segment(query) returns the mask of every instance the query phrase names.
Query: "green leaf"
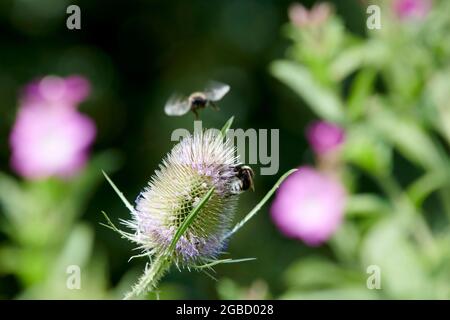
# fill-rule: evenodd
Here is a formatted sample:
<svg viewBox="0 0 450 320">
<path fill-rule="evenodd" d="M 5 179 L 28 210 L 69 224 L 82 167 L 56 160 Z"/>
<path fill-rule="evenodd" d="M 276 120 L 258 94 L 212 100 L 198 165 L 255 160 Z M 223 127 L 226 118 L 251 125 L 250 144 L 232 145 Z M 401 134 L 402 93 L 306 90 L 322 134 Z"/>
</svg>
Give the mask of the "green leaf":
<svg viewBox="0 0 450 320">
<path fill-rule="evenodd" d="M 329 288 L 356 285 L 360 284 L 362 288 L 365 284 L 365 274 L 357 270 L 353 270 L 349 268 L 343 268 L 338 264 L 324 257 L 318 256 L 314 256 L 310 257 L 302 258 L 288 267 L 284 275 L 284 281 L 290 290 L 299 289 L 306 290 L 324 288 Z"/>
<path fill-rule="evenodd" d="M 130 212 L 133 212 L 134 210 L 133 206 L 130 204 L 123 194 L 113 182 L 106 173 L 102 170 L 102 172 L 108 182 L 112 187 L 116 193 L 125 205 Z"/>
<path fill-rule="evenodd" d="M 89 226 L 85 224 L 80 223 L 75 225 L 63 247 L 61 252 L 60 252 L 56 261 L 55 262 L 55 272 L 61 271 L 65 272 L 66 267 L 69 265 L 76 265 L 82 268 L 87 265 L 92 252 L 94 240 L 94 235 L 93 231 Z"/>
<path fill-rule="evenodd" d="M 233 123 L 234 119 L 234 116 L 232 116 L 225 124 L 221 130 L 221 133 L 222 137 L 225 137 L 228 131 L 231 127 Z"/>
<path fill-rule="evenodd" d="M 432 103 L 425 105 L 427 113 L 431 119 L 430 119 L 436 127 L 446 139 L 448 144 L 450 144 L 450 109 L 447 104 L 450 100 L 450 94 L 449 90 L 450 82 L 449 80 L 450 76 L 450 67 L 436 73 L 430 80 L 427 86 L 426 91 Z"/>
<path fill-rule="evenodd" d="M 365 68 L 362 70 L 369 70 L 372 68 L 377 68 L 383 64 L 389 58 L 389 50 L 383 42 L 379 41 L 369 40 L 357 44 L 343 50 L 340 53 L 334 60 L 330 67 L 330 71 L 335 81 L 343 81 L 345 77 L 349 76 L 352 73 L 361 68 Z"/>
<path fill-rule="evenodd" d="M 427 276 L 425 266 L 417 247 L 408 236 L 408 232 L 404 225 L 397 217 L 399 213 L 395 216 L 390 216 L 383 219 L 372 228 L 366 237 L 361 249 L 363 267 L 366 268 L 371 265 L 379 266 L 381 273 L 381 289 L 387 293 L 389 298 L 404 299 L 430 298 L 430 286 L 432 282 Z"/>
<path fill-rule="evenodd" d="M 433 171 L 438 170 L 446 166 L 442 159 L 437 147 L 434 142 L 424 129 L 415 121 L 404 116 L 397 115 L 393 112 L 381 107 L 376 109 L 370 114 L 371 124 L 382 134 L 385 139 L 395 145 L 398 149 L 406 158 L 420 166 Z"/>
<path fill-rule="evenodd" d="M 197 266 L 195 266 L 195 269 L 200 269 L 211 268 L 216 265 L 223 264 L 238 263 L 243 262 L 256 260 L 256 258 L 249 258 L 235 259 L 227 258 L 229 259 L 214 260 L 209 263 Z"/>
<path fill-rule="evenodd" d="M 15 247 L 11 245 L 2 245 L 0 248 L 0 275 L 2 276 L 6 274 L 12 274 L 17 273 L 20 268 L 21 264 L 21 251 L 22 251 L 20 247 Z"/>
<path fill-rule="evenodd" d="M 344 122 L 345 116 L 343 107 L 339 97 L 336 93 L 317 82 L 307 68 L 294 62 L 286 61 L 277 61 L 272 64 L 270 68 L 273 75 L 288 86 L 303 98 L 305 101 L 314 112 L 321 117 L 329 121 L 340 123 Z"/>
<path fill-rule="evenodd" d="M 448 184 L 449 183 L 448 176 L 445 172 L 432 172 L 425 174 L 414 182 L 409 186 L 407 192 L 412 201 L 415 205 L 420 207 L 423 201 L 433 192 Z"/>
<path fill-rule="evenodd" d="M 171 255 L 171 254 L 175 249 L 177 242 L 186 231 L 187 229 L 194 220 L 204 205 L 208 202 L 212 195 L 215 189 L 214 187 L 213 187 L 209 189 L 209 190 L 197 205 L 189 214 L 185 219 L 176 232 L 168 249 L 168 254 Z"/>
<path fill-rule="evenodd" d="M 239 286 L 236 282 L 230 279 L 226 278 L 224 278 L 219 281 L 217 285 L 217 292 L 221 300 L 234 300 L 238 298 L 244 297 L 245 293 L 245 290 Z"/>
<path fill-rule="evenodd" d="M 76 176 L 71 179 L 67 184 L 62 187 L 61 188 L 59 180 L 52 181 L 52 187 L 58 191 L 64 192 L 59 196 L 60 200 L 51 199 L 51 203 L 58 201 L 59 203 L 58 209 L 61 216 L 64 216 L 64 219 L 68 225 L 73 223 L 79 215 L 84 214 L 88 202 L 94 193 L 94 191 L 100 184 L 103 180 L 102 175 L 99 173 L 103 170 L 114 171 L 119 167 L 120 161 L 120 157 L 116 151 L 108 150 L 109 151 L 104 151 L 92 157 L 87 166 Z"/>
<path fill-rule="evenodd" d="M 371 174 L 379 175 L 388 174 L 391 170 L 392 155 L 391 148 L 381 139 L 376 134 L 369 124 L 365 124 L 361 125 L 355 125 L 348 130 L 344 147 L 343 157 L 349 162 L 370 173 Z"/>
<path fill-rule="evenodd" d="M 352 262 L 357 259 L 358 251 L 361 237 L 361 233 L 356 222 L 344 220 L 337 230 L 329 240 L 328 243 L 330 247 L 333 251 L 335 256 L 341 263 Z"/>
<path fill-rule="evenodd" d="M 27 204 L 23 202 L 26 198 L 26 193 L 21 186 L 20 183 L 13 178 L 1 172 L 0 173 L 0 206 L 2 207 L 5 214 L 12 224 L 20 225 L 22 220 L 26 220 L 26 216 L 23 214 Z"/>
<path fill-rule="evenodd" d="M 357 119 L 364 114 L 364 108 L 366 107 L 365 102 L 372 92 L 376 75 L 376 71 L 370 68 L 368 69 L 364 69 L 359 72 L 354 81 L 351 88 L 347 103 L 348 109 L 349 114 L 352 119 Z"/>
<path fill-rule="evenodd" d="M 373 215 L 379 215 L 387 212 L 391 209 L 387 201 L 374 194 L 355 194 L 353 195 L 349 195 L 347 199 L 346 212 L 346 216 Z"/>
</svg>

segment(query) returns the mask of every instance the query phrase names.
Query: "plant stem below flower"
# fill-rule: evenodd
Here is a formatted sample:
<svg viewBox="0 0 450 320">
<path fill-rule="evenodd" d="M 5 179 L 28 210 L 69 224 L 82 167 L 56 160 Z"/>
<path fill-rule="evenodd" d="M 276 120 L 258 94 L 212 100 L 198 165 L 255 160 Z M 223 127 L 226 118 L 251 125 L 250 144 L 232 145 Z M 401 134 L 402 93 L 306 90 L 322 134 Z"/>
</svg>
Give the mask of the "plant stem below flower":
<svg viewBox="0 0 450 320">
<path fill-rule="evenodd" d="M 150 267 L 146 267 L 144 274 L 140 278 L 137 284 L 133 286 L 132 290 L 125 295 L 124 300 L 128 300 L 134 297 L 141 295 L 144 291 L 149 290 L 156 287 L 159 281 L 167 270 L 169 269 L 171 264 L 171 260 L 165 255 L 159 255 L 151 262 Z"/>
</svg>

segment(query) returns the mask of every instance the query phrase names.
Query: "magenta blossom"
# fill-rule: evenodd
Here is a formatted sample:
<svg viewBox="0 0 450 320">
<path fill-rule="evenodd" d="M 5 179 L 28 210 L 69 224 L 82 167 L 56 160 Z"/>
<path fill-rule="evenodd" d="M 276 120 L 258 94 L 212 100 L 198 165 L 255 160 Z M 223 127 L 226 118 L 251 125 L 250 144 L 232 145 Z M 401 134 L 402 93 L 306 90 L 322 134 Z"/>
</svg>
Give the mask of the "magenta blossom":
<svg viewBox="0 0 450 320">
<path fill-rule="evenodd" d="M 304 27 L 316 27 L 322 25 L 329 17 L 333 11 L 331 6 L 327 3 L 320 3 L 316 4 L 309 10 L 299 3 L 294 3 L 289 7 L 288 14 L 291 22 L 296 26 L 301 28 Z"/>
<path fill-rule="evenodd" d="M 276 197 L 271 208 L 271 213 L 273 220 L 280 230 L 286 235 L 290 237 L 300 239 L 310 246 L 317 246 L 329 239 L 339 226 L 343 217 L 346 199 L 346 193 L 344 187 L 337 181 L 310 167 L 301 167 L 298 171 L 289 176 L 282 184 L 277 192 Z"/>
<path fill-rule="evenodd" d="M 78 104 L 85 100 L 88 96 L 90 92 L 90 84 L 88 80 L 80 76 L 74 75 L 66 78 L 62 78 L 54 76 L 48 76 L 34 81 L 26 86 L 21 101 L 21 105 L 34 105 L 55 106 L 55 108 L 61 108 L 65 107 L 72 108 L 76 108 Z"/>
<path fill-rule="evenodd" d="M 343 129 L 336 125 L 332 123 L 323 121 L 319 121 L 311 124 L 307 129 L 306 135 L 309 142 L 312 148 L 317 155 L 323 155 L 335 150 L 344 142 L 345 138 L 345 133 Z"/>
<path fill-rule="evenodd" d="M 17 116 L 16 121 L 10 135 L 10 144 L 12 151 L 11 166 L 19 175 L 31 179 L 37 179 L 46 178 L 51 176 L 68 177 L 78 172 L 85 164 L 88 158 L 89 148 L 95 137 L 95 124 L 90 118 L 78 112 L 77 106 L 87 95 L 89 91 L 89 82 L 83 78 L 74 76 L 69 78 L 46 77 L 29 85 L 25 90 Z"/>
<path fill-rule="evenodd" d="M 394 0 L 392 4 L 394 11 L 399 18 L 404 19 L 423 19 L 427 15 L 430 10 L 432 6 L 432 0 Z"/>
</svg>

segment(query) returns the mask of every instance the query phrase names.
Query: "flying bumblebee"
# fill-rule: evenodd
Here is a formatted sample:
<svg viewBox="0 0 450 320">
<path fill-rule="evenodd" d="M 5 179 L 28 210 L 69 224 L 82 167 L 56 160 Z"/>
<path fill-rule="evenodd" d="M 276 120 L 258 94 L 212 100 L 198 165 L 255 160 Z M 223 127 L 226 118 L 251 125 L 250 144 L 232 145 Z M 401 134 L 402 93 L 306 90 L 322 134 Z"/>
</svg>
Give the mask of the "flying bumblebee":
<svg viewBox="0 0 450 320">
<path fill-rule="evenodd" d="M 216 110 L 218 110 L 218 108 L 215 103 L 215 102 L 220 100 L 227 94 L 230 89 L 229 85 L 218 82 L 212 81 L 203 92 L 195 92 L 186 97 L 177 94 L 172 96 L 167 102 L 164 108 L 166 114 L 170 116 L 181 116 L 191 111 L 195 114 L 196 119 L 198 119 L 198 110 L 202 109 L 208 106 L 210 106 Z"/>
</svg>

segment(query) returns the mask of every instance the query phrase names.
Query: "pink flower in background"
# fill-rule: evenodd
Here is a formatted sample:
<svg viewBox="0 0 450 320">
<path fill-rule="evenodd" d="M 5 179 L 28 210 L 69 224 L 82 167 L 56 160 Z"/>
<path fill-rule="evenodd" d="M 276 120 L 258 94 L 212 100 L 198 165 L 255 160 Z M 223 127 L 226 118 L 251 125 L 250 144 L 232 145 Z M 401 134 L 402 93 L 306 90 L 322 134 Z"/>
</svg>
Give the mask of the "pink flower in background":
<svg viewBox="0 0 450 320">
<path fill-rule="evenodd" d="M 96 130 L 94 122 L 88 117 L 78 112 L 77 106 L 89 93 L 90 87 L 88 81 L 81 77 L 73 76 L 68 78 L 46 77 L 32 83 L 26 87 L 17 116 L 16 121 L 10 135 L 10 144 L 12 151 L 11 163 L 12 167 L 19 175 L 31 179 L 38 179 L 53 176 L 68 177 L 78 172 L 85 164 L 88 158 L 89 148 L 94 139 Z"/>
<path fill-rule="evenodd" d="M 313 246 L 319 245 L 328 240 L 339 226 L 342 220 L 346 201 L 346 193 L 344 187 L 337 181 L 310 167 L 301 167 L 298 171 L 289 176 L 282 184 L 277 192 L 276 197 L 271 208 L 271 214 L 274 222 L 283 233 L 289 237 L 301 239 L 307 244 Z"/>
<path fill-rule="evenodd" d="M 432 0 L 394 0 L 392 4 L 394 12 L 396 13 L 398 17 L 402 19 L 419 18 L 419 19 L 423 18 L 427 15 L 430 10 L 432 6 Z"/>
<path fill-rule="evenodd" d="M 332 13 L 332 7 L 327 3 L 320 3 L 316 4 L 309 10 L 299 3 L 293 3 L 289 8 L 288 13 L 290 20 L 295 26 L 299 27 L 314 26 L 318 26 L 325 22 Z"/>
<path fill-rule="evenodd" d="M 78 104 L 85 100 L 88 96 L 90 92 L 90 84 L 88 80 L 80 76 L 75 75 L 64 78 L 53 76 L 48 76 L 32 82 L 25 87 L 21 102 L 22 106 L 27 105 L 36 105 L 55 106 L 55 108 L 61 108 L 65 107 L 72 108 L 76 108 Z"/>
<path fill-rule="evenodd" d="M 319 121 L 311 124 L 307 129 L 306 135 L 309 142 L 312 148 L 317 155 L 323 155 L 335 150 L 344 142 L 345 138 L 345 133 L 343 129 L 336 125 L 332 123 L 323 121 Z"/>
</svg>

